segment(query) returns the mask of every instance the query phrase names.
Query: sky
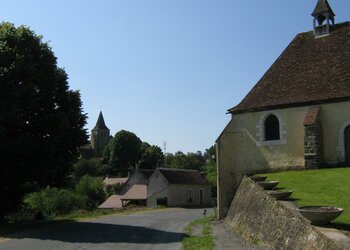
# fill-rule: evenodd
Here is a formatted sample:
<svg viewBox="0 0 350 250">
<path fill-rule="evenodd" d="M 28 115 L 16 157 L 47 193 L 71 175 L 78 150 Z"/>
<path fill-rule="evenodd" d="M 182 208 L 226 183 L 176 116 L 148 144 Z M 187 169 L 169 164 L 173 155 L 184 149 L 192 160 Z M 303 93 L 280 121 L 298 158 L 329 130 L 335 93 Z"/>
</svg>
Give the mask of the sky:
<svg viewBox="0 0 350 250">
<path fill-rule="evenodd" d="M 101 109 L 106 123 L 112 135 L 123 129 L 133 132 L 143 141 L 159 146 L 163 149 L 166 141 L 166 152 L 173 153 L 177 151 L 188 152 L 204 151 L 215 143 L 215 141 L 230 119 L 227 110 L 240 102 L 298 33 L 312 30 L 312 19 L 311 14 L 316 4 L 316 0 L 283 1 L 277 0 L 120 0 L 0 0 L 0 16 L 2 21 L 28 26 L 37 34 L 43 36 L 43 41 L 49 43 L 57 58 L 59 67 L 64 68 L 68 75 L 70 89 L 80 91 L 84 111 L 88 116 L 86 128 L 89 132 L 94 126 Z M 336 15 L 336 23 L 350 21 L 350 0 L 328 0 Z"/>
</svg>

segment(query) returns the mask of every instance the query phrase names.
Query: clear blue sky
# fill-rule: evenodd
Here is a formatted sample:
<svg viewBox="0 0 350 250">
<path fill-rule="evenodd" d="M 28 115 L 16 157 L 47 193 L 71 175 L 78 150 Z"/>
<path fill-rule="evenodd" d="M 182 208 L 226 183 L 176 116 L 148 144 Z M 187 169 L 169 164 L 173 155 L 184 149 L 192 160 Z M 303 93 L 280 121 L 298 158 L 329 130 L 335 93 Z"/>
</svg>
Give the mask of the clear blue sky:
<svg viewBox="0 0 350 250">
<path fill-rule="evenodd" d="M 43 41 L 48 41 L 58 59 L 58 65 L 68 72 L 70 88 L 81 91 L 84 111 L 89 115 L 87 127 L 89 132 L 95 124 L 100 108 L 102 108 L 106 123 L 113 135 L 122 129 L 134 132 L 144 141 L 163 147 L 163 141 L 167 142 L 167 152 L 183 151 L 190 152 L 203 151 L 212 145 L 229 120 L 226 110 L 238 104 L 285 48 L 297 33 L 312 29 L 312 18 L 310 14 L 316 5 L 316 0 L 289 1 L 273 0 L 126 0 L 61 0 L 57 1 L 39 0 L 0 0 L 1 20 L 11 22 L 17 25 L 26 24 L 38 34 L 43 35 Z M 350 0 L 328 0 L 336 14 L 336 22 L 350 21 Z"/>
</svg>

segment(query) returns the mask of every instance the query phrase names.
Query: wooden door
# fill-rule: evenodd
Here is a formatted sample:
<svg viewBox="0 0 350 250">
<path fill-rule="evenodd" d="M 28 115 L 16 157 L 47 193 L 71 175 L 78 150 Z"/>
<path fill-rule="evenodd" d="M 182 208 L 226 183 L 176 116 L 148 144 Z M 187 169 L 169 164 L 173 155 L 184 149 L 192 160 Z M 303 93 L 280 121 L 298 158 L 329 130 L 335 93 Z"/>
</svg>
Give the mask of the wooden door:
<svg viewBox="0 0 350 250">
<path fill-rule="evenodd" d="M 345 149 L 346 163 L 350 164 L 350 125 L 348 126 L 347 126 L 344 132 L 344 137 Z"/>
<path fill-rule="evenodd" d="M 200 189 L 200 205 L 203 205 L 203 189 Z"/>
</svg>

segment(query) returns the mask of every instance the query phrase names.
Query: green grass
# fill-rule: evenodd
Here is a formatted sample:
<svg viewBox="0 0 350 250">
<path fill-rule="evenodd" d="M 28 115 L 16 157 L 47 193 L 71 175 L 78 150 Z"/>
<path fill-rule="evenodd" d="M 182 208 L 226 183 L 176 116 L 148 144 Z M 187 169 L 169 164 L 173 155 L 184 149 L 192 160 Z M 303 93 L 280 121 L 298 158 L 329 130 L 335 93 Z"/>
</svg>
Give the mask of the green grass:
<svg viewBox="0 0 350 250">
<path fill-rule="evenodd" d="M 210 222 L 213 218 L 213 216 L 208 216 L 208 217 L 195 220 L 188 224 L 186 228 L 185 227 L 185 231 L 188 236 L 184 238 L 182 242 L 184 250 L 209 250 L 213 249 L 214 245 L 214 241 L 210 224 Z M 200 232 L 196 232 L 194 231 L 199 231 Z"/>
<path fill-rule="evenodd" d="M 318 205 L 333 206 L 345 208 L 341 216 L 336 219 L 335 222 L 350 225 L 350 168 L 335 168 L 333 169 L 307 170 L 301 171 L 293 171 L 277 173 L 265 174 L 264 175 L 268 176 L 268 180 L 277 180 L 281 182 L 277 187 L 293 191 L 292 198 L 296 199 L 297 206 Z"/>
<path fill-rule="evenodd" d="M 98 210 L 94 211 L 76 211 L 69 213 L 70 214 L 55 217 L 54 220 L 73 220 L 88 219 L 92 219 L 97 218 L 101 216 L 113 214 L 117 214 L 124 213 L 124 211 L 122 210 Z"/>
</svg>

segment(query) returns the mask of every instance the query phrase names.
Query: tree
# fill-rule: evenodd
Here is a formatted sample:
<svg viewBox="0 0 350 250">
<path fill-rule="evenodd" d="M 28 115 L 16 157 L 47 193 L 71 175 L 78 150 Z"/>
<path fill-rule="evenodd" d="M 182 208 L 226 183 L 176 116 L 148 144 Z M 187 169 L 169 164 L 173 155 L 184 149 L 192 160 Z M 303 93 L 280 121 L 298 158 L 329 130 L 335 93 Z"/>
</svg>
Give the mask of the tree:
<svg viewBox="0 0 350 250">
<path fill-rule="evenodd" d="M 55 186 L 63 186 L 72 167 L 72 161 L 77 157 L 77 148 L 86 142 L 87 138 L 86 132 L 83 128 L 86 123 L 86 116 L 83 112 L 79 92 L 69 90 L 66 72 L 58 67 L 56 57 L 47 43 L 42 42 L 42 38 L 25 26 L 16 27 L 9 23 L 0 23 L 0 155 L 0 198 L 3 203 L 0 207 L 0 218 L 18 206 L 25 193 L 48 185 Z"/>
<path fill-rule="evenodd" d="M 162 151 L 160 147 L 159 146 L 151 145 L 146 142 L 143 142 L 140 149 L 141 151 L 141 157 L 140 168 L 145 169 L 154 169 L 157 167 L 162 165 L 164 160 L 164 156 Z"/>
<path fill-rule="evenodd" d="M 183 152 L 179 151 L 174 154 L 166 154 L 166 166 L 171 168 L 186 169 L 201 170 L 204 168 L 205 162 L 201 152 L 199 151 L 196 153 L 190 153 L 184 154 Z"/>
<path fill-rule="evenodd" d="M 129 168 L 134 166 L 138 163 L 141 158 L 141 146 L 142 142 L 139 137 L 138 137 L 133 133 L 125 130 L 121 130 L 115 134 L 115 135 L 110 141 L 105 150 L 104 155 L 105 160 L 113 167 L 113 174 L 126 173 Z"/>
<path fill-rule="evenodd" d="M 84 175 L 76 186 L 75 190 L 77 194 L 82 196 L 85 200 L 85 204 L 84 208 L 88 210 L 93 210 L 97 208 L 105 199 L 106 198 L 106 194 L 103 188 L 103 182 L 102 178 L 96 178 L 85 175 L 85 177 Z"/>
<path fill-rule="evenodd" d="M 216 152 L 215 144 L 214 146 L 211 146 L 208 150 L 207 148 L 205 154 L 204 152 L 204 157 L 206 160 L 206 180 L 211 184 L 212 190 L 212 197 L 217 197 L 217 171 L 215 158 Z"/>
<path fill-rule="evenodd" d="M 95 176 L 98 175 L 98 167 L 99 163 L 97 161 L 84 159 L 80 159 L 77 163 L 74 164 L 73 169 L 74 170 L 73 173 L 75 177 L 81 177 L 85 175 Z"/>
</svg>

